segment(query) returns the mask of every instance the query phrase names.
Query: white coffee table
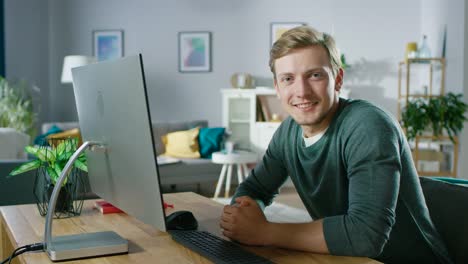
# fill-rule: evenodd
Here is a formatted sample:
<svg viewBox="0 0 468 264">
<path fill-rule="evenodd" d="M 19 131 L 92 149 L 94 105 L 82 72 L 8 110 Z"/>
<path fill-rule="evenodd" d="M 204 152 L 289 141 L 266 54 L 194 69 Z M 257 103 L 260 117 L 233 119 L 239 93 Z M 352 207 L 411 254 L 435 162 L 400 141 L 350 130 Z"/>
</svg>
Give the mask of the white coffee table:
<svg viewBox="0 0 468 264">
<path fill-rule="evenodd" d="M 226 199 L 229 195 L 233 165 L 237 165 L 237 169 L 238 183 L 240 184 L 243 180 L 248 174 L 247 163 L 255 163 L 257 160 L 257 154 L 247 151 L 237 150 L 232 153 L 216 152 L 212 153 L 212 163 L 223 164 L 223 166 L 219 177 L 214 196 L 213 199 L 218 197 L 225 178 L 226 177 L 225 195 Z"/>
</svg>

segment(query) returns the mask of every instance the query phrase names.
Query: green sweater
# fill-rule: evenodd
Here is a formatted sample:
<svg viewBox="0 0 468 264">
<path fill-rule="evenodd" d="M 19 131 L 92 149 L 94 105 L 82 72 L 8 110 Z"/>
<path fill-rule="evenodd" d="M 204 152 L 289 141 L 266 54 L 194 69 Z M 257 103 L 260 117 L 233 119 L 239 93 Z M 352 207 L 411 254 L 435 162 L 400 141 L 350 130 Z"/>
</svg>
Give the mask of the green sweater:
<svg viewBox="0 0 468 264">
<path fill-rule="evenodd" d="M 413 263 L 451 263 L 445 246 L 430 218 L 408 144 L 397 122 L 382 110 L 365 101 L 340 99 L 339 108 L 323 137 L 313 145 L 305 148 L 301 127 L 290 117 L 283 122 L 274 135 L 262 160 L 235 192 L 235 197 L 247 195 L 257 200 L 261 206 L 270 204 L 289 175 L 312 219 L 323 219 L 324 236 L 330 253 L 336 255 L 365 256 L 389 263 L 402 263 L 416 261 Z"/>
</svg>

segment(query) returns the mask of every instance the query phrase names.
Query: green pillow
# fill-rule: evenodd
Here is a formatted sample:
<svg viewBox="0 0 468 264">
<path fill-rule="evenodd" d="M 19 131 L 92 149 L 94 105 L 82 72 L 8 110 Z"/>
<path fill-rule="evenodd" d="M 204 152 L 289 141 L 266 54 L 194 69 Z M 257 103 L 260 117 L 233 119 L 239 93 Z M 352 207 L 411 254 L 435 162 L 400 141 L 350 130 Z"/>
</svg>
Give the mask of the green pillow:
<svg viewBox="0 0 468 264">
<path fill-rule="evenodd" d="M 220 151 L 221 147 L 221 143 L 223 139 L 225 131 L 225 127 L 216 127 L 212 128 L 200 128 L 199 137 L 199 151 L 202 158 L 211 158 L 212 153 L 218 151 Z"/>
</svg>

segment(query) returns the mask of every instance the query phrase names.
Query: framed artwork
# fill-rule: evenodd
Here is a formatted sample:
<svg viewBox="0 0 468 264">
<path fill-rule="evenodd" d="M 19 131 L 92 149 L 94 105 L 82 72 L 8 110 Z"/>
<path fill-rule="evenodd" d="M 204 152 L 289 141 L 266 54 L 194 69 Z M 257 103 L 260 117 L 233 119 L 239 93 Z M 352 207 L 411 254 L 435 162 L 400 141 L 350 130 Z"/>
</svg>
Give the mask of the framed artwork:
<svg viewBox="0 0 468 264">
<path fill-rule="evenodd" d="M 119 58 L 123 56 L 123 30 L 94 30 L 93 33 L 93 56 L 99 61 L 111 60 Z"/>
<path fill-rule="evenodd" d="M 299 22 L 272 22 L 270 25 L 270 31 L 271 29 L 270 36 L 270 45 L 273 46 L 274 42 L 279 39 L 279 38 L 282 34 L 288 30 L 298 26 L 306 25 L 305 23 Z"/>
<path fill-rule="evenodd" d="M 179 72 L 211 72 L 211 32 L 179 32 L 178 34 Z"/>
</svg>

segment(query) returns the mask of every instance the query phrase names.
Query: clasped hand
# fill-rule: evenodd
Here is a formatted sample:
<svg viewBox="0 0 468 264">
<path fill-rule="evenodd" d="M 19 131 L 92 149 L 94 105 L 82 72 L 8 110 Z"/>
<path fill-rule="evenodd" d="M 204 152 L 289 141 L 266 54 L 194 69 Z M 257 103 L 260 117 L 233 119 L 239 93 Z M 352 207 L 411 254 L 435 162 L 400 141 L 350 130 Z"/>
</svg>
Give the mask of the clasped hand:
<svg viewBox="0 0 468 264">
<path fill-rule="evenodd" d="M 223 230 L 223 235 L 244 244 L 251 245 L 268 245 L 269 234 L 268 229 L 270 223 L 267 220 L 263 212 L 257 203 L 251 198 L 247 196 L 243 196 L 235 199 L 236 204 L 224 206 L 223 212 L 221 217 L 220 226 Z"/>
</svg>

